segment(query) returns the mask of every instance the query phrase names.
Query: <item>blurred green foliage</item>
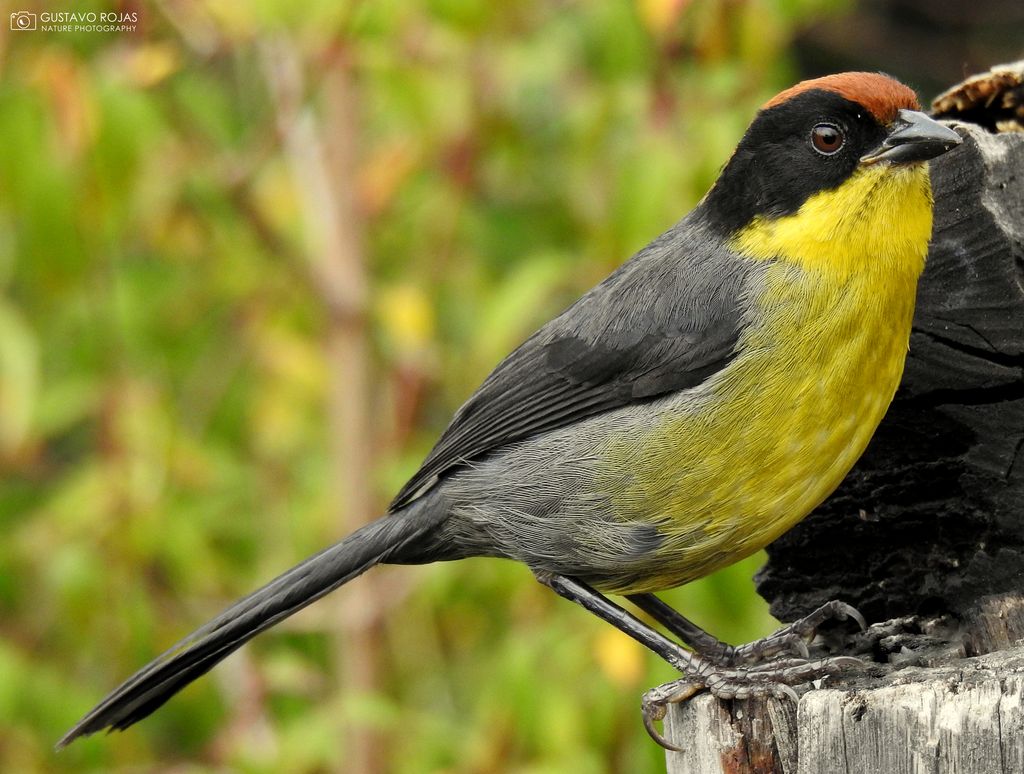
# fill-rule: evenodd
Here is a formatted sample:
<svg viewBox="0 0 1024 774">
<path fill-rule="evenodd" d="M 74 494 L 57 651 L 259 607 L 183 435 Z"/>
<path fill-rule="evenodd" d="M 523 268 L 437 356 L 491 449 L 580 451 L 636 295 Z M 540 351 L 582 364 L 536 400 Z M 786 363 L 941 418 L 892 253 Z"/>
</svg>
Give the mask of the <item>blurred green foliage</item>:
<svg viewBox="0 0 1024 774">
<path fill-rule="evenodd" d="M 707 188 L 760 103 L 792 79 L 785 50 L 793 29 L 830 5 L 824 0 L 662 0 L 504 3 L 464 0 L 291 3 L 163 3 L 143 9 L 136 33 L 11 32 L 0 40 L 0 529 L 0 771 L 235 770 L 256 772 L 346 770 L 345 729 L 367 727 L 383 735 L 382 767 L 399 772 L 637 772 L 662 770 L 663 756 L 639 723 L 638 694 L 672 672 L 629 640 L 538 586 L 524 568 L 493 560 L 373 571 L 382 615 L 346 623 L 343 605 L 310 610 L 260 638 L 142 724 L 122 735 L 84 740 L 55 757 L 50 746 L 71 723 L 122 678 L 229 602 L 340 535 L 340 521 L 328 492 L 331 467 L 325 339 L 332 320 L 309 272 L 302 197 L 282 146 L 279 107 L 267 82 L 267 41 L 295 52 L 307 87 L 301 98 L 315 120 L 322 116 L 318 80 L 332 68 L 346 67 L 357 88 L 359 146 L 351 190 L 362 223 L 370 309 L 365 330 L 372 352 L 373 493 L 380 509 L 422 458 L 452 413 L 497 361 L 536 327 L 688 210 Z M 725 640 L 741 641 L 765 634 L 774 625 L 749 582 L 758 557 L 665 597 Z M 358 693 L 338 684 L 334 653 L 358 626 L 372 626 L 382 670 L 379 691 Z M 110 9 L 83 1 L 73 11 Z"/>
</svg>

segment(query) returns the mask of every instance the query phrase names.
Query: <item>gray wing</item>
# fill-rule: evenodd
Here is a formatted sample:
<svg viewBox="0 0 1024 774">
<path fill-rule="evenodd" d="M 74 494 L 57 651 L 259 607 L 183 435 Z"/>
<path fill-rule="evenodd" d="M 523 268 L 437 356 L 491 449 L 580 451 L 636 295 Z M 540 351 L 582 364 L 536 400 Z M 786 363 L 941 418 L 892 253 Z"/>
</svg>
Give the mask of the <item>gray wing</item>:
<svg viewBox="0 0 1024 774">
<path fill-rule="evenodd" d="M 727 365 L 733 357 L 743 321 L 743 286 L 748 267 L 743 259 L 724 250 L 708 232 L 690 225 L 686 219 L 660 237 L 541 329 L 503 360 L 457 413 L 416 474 L 404 486 L 390 506 L 392 512 L 408 504 L 438 478 L 502 446 L 550 431 L 610 410 L 696 386 Z"/>
</svg>

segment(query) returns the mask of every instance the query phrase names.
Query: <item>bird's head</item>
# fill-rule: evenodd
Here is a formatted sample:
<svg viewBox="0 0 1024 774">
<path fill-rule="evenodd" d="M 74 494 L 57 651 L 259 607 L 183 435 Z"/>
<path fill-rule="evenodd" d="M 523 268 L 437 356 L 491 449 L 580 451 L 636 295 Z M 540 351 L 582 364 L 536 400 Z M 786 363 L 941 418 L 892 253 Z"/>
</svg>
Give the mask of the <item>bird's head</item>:
<svg viewBox="0 0 1024 774">
<path fill-rule="evenodd" d="M 786 259 L 805 265 L 828 263 L 830 267 L 855 270 L 868 259 L 908 261 L 908 254 L 921 266 L 931 230 L 932 199 L 926 162 L 961 143 L 959 135 L 920 112 L 915 92 L 892 78 L 881 74 L 853 72 L 804 81 L 778 94 L 761 108 L 701 207 L 709 221 L 742 253 L 756 258 Z"/>
</svg>

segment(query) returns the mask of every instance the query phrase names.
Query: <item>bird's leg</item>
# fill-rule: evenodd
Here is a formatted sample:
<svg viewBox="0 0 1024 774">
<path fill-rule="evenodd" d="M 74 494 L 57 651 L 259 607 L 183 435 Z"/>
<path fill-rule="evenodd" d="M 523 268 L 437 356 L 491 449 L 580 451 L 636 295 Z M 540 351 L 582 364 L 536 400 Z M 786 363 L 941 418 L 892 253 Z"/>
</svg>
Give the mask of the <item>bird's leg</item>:
<svg viewBox="0 0 1024 774">
<path fill-rule="evenodd" d="M 628 599 L 651 616 L 703 657 L 720 666 L 732 667 L 737 663 L 737 648 L 714 637 L 654 595 L 645 593 L 628 595 Z M 806 656 L 806 648 L 803 653 L 793 654 Z"/>
<path fill-rule="evenodd" d="M 653 723 L 664 718 L 668 704 L 683 702 L 705 688 L 718 698 L 726 699 L 768 695 L 798 700 L 797 694 L 791 686 L 838 673 L 843 667 L 861 665 L 860 660 L 852 657 L 836 657 L 814 661 L 802 659 L 784 659 L 754 666 L 730 668 L 719 665 L 678 645 L 584 583 L 576 579 L 548 572 L 537 572 L 537 579 L 561 596 L 580 605 L 650 649 L 686 676 L 649 690 L 644 696 L 642 702 L 645 726 L 654 740 L 667 749 L 679 750 L 657 732 Z"/>
<path fill-rule="evenodd" d="M 814 637 L 818 627 L 827 620 L 854 620 L 862 630 L 866 629 L 866 622 L 859 612 L 850 605 L 834 600 L 825 604 L 807 616 L 780 628 L 771 635 L 741 646 L 732 646 L 717 639 L 683 616 L 653 594 L 634 594 L 626 597 L 651 616 L 705 658 L 721 666 L 730 667 L 745 664 L 758 664 L 781 655 L 797 656 L 808 660 L 809 655 L 806 643 Z"/>
<path fill-rule="evenodd" d="M 578 604 L 620 630 L 654 652 L 678 670 L 691 674 L 702 674 L 712 669 L 714 665 L 670 640 L 583 582 L 569 577 L 547 572 L 536 572 L 536 576 L 539 582 L 555 591 L 560 596 Z"/>
<path fill-rule="evenodd" d="M 660 656 L 677 669 L 691 675 L 652 690 L 645 694 L 642 703 L 644 726 L 653 740 L 666 749 L 681 752 L 681 749 L 672 744 L 659 733 L 653 723 L 664 718 L 668 703 L 685 701 L 706 686 L 699 676 L 715 669 L 713 664 L 690 652 L 651 628 L 620 606 L 614 603 L 586 584 L 569 577 L 547 572 L 535 572 L 538 581 L 562 597 L 578 604 L 620 630 Z M 660 690 L 657 696 L 649 700 L 648 695 Z"/>
</svg>

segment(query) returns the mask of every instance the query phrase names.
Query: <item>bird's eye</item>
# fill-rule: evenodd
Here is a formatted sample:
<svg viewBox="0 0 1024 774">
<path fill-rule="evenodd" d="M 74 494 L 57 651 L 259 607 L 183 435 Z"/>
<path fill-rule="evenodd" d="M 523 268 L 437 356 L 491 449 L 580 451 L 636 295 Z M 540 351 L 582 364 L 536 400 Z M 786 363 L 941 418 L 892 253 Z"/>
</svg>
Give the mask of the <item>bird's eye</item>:
<svg viewBox="0 0 1024 774">
<path fill-rule="evenodd" d="M 845 136 L 841 129 L 832 124 L 824 123 L 815 125 L 811 132 L 811 142 L 815 150 L 825 155 L 832 155 L 839 151 L 843 146 L 845 142 Z"/>
</svg>

